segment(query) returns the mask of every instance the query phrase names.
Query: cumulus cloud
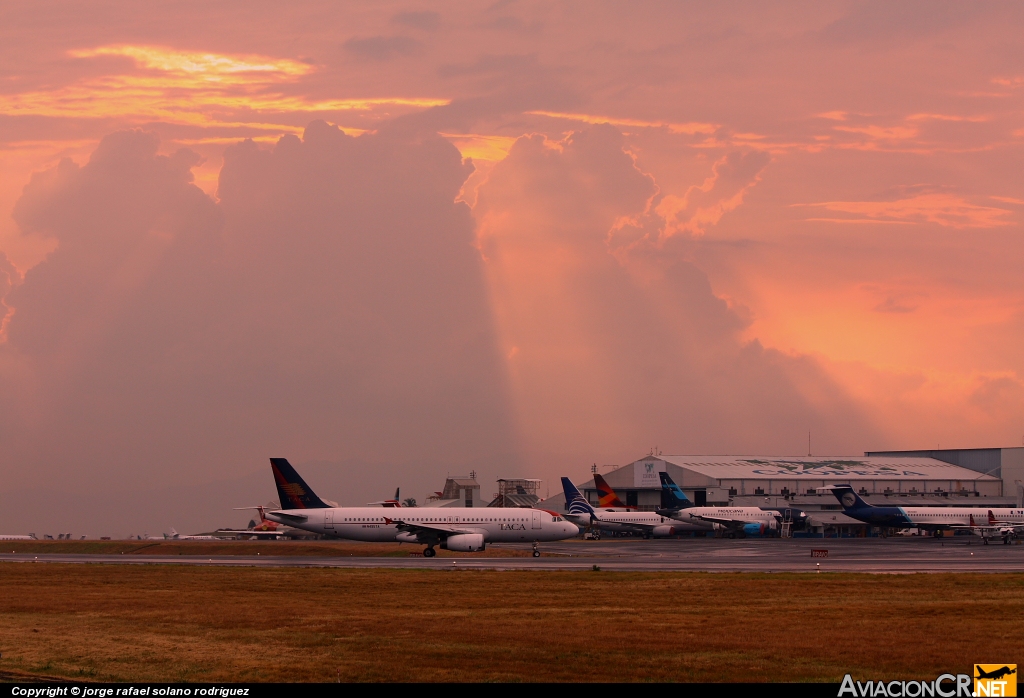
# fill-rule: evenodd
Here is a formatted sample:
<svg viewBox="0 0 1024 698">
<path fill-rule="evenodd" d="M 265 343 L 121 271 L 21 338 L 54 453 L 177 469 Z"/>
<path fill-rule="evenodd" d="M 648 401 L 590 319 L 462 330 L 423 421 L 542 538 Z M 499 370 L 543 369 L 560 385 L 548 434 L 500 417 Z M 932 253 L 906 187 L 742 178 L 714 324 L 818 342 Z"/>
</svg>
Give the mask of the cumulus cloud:
<svg viewBox="0 0 1024 698">
<path fill-rule="evenodd" d="M 711 175 L 701 184 L 691 186 L 682 197 L 667 194 L 657 205 L 657 213 L 664 219 L 663 238 L 684 234 L 697 237 L 705 234 L 708 228 L 717 224 L 725 214 L 735 209 L 742 204 L 746 192 L 760 181 L 761 173 L 770 161 L 770 156 L 763 152 L 733 152 L 726 155 L 714 164 Z"/>
<path fill-rule="evenodd" d="M 497 311 L 524 430 L 536 460 L 548 460 L 577 454 L 584 443 L 594 458 L 630 458 L 651 444 L 682 452 L 790 452 L 807 429 L 845 431 L 842 446 L 874 431 L 868 420 L 811 358 L 787 356 L 739 338 L 747 322 L 714 292 L 706 274 L 677 251 L 646 246 L 624 254 L 607 243 L 623 220 L 644 219 L 659 192 L 652 178 L 638 169 L 614 127 L 596 125 L 554 143 L 539 136 L 521 138 L 479 188 L 476 208 L 481 248 L 487 259 Z M 718 164 L 710 184 L 700 194 L 716 194 L 715 201 L 735 200 L 767 163 L 762 155 L 731 158 Z M 711 205 L 691 192 L 687 221 Z"/>
<path fill-rule="evenodd" d="M 0 252 L 0 341 L 6 340 L 6 329 L 11 309 L 5 302 L 5 298 L 15 284 L 20 281 L 20 275 L 17 269 L 11 263 L 3 252 Z"/>
<path fill-rule="evenodd" d="M 367 135 L 355 139 L 320 121 L 308 126 L 303 139 L 288 136 L 266 151 L 247 141 L 227 150 L 217 204 L 190 182 L 196 156 L 188 150 L 160 156 L 156 136 L 136 131 L 109 135 L 83 167 L 68 160 L 32 179 L 14 213 L 24 233 L 55 238 L 58 248 L 5 296 L 13 312 L 0 356 L 0 435 L 14 472 L 3 482 L 6 495 L 39 482 L 53 483 L 49 490 L 6 502 L 26 515 L 47 509 L 40 496 L 63 502 L 61 490 L 75 490 L 78 502 L 61 516 L 86 516 L 84 507 L 187 481 L 220 493 L 200 511 L 188 499 L 150 504 L 152 510 L 190 527 L 222 523 L 232 507 L 271 497 L 269 474 L 256 491 L 231 485 L 254 471 L 264 473 L 268 455 L 328 464 L 345 489 L 324 494 L 355 505 L 399 484 L 416 494 L 438 487 L 438 471 L 484 465 L 507 474 L 517 466 L 517 450 L 470 211 L 455 199 L 470 169 L 451 144 L 435 136 Z M 171 524 L 132 504 L 131 515 L 157 530 Z M 94 511 L 85 518 L 93 525 L 105 518 Z"/>
</svg>

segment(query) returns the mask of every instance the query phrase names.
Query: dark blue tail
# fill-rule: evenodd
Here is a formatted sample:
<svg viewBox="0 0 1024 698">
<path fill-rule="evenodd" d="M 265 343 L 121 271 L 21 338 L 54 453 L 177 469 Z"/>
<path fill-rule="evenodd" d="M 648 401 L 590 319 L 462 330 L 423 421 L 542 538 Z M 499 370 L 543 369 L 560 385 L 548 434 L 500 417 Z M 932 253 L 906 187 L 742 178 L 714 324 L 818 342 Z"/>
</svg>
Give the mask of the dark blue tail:
<svg viewBox="0 0 1024 698">
<path fill-rule="evenodd" d="M 594 515 L 594 508 L 590 505 L 569 478 L 563 476 L 561 479 L 566 500 L 566 510 L 569 514 L 576 515 Z"/>
<path fill-rule="evenodd" d="M 279 495 L 281 507 L 285 509 L 330 508 L 308 486 L 285 458 L 270 458 L 273 474 Z"/>
<path fill-rule="evenodd" d="M 662 471 L 659 474 L 662 486 L 662 509 L 677 510 L 694 506 L 681 489 L 670 477 L 667 472 Z"/>
<path fill-rule="evenodd" d="M 831 488 L 833 493 L 846 511 L 876 508 L 863 500 L 854 490 L 851 485 L 836 485 Z"/>
</svg>

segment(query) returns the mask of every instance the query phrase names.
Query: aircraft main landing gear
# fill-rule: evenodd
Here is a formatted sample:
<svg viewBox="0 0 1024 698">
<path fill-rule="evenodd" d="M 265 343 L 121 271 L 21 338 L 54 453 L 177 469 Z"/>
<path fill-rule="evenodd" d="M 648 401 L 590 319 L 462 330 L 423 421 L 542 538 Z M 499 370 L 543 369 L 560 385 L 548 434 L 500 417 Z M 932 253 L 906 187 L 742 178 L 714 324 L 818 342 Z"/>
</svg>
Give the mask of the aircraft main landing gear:
<svg viewBox="0 0 1024 698">
<path fill-rule="evenodd" d="M 423 552 L 423 556 L 428 558 L 433 557 L 437 554 L 433 547 L 427 547 Z"/>
</svg>

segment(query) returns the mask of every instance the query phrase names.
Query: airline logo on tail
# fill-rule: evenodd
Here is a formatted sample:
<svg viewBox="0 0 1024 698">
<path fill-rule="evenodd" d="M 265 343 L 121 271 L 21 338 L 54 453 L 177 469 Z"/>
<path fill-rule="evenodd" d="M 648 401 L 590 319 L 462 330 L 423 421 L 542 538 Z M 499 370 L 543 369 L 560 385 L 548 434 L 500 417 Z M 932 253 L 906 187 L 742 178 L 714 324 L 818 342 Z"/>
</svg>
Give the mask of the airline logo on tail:
<svg viewBox="0 0 1024 698">
<path fill-rule="evenodd" d="M 270 458 L 272 470 L 280 498 L 281 508 L 286 509 L 328 508 L 328 505 L 321 500 L 302 479 L 285 458 Z"/>
<path fill-rule="evenodd" d="M 671 478 L 667 472 L 661 471 L 659 475 L 662 487 L 662 509 L 681 509 L 693 506 L 693 504 L 681 489 Z"/>
<path fill-rule="evenodd" d="M 566 509 L 570 515 L 593 515 L 595 510 L 583 496 L 569 478 L 563 476 L 561 479 L 566 500 Z"/>
<path fill-rule="evenodd" d="M 846 510 L 866 508 L 872 507 L 860 497 L 853 489 L 851 485 L 836 485 L 831 487 L 833 493 Z"/>
<path fill-rule="evenodd" d="M 626 508 L 615 492 L 600 474 L 595 473 L 594 478 L 595 485 L 598 491 L 599 499 L 598 505 L 602 508 Z"/>
<path fill-rule="evenodd" d="M 974 664 L 974 696 L 981 697 L 996 696 L 1005 697 L 1017 696 L 1017 680 L 1013 675 L 1017 673 L 1017 664 Z"/>
</svg>

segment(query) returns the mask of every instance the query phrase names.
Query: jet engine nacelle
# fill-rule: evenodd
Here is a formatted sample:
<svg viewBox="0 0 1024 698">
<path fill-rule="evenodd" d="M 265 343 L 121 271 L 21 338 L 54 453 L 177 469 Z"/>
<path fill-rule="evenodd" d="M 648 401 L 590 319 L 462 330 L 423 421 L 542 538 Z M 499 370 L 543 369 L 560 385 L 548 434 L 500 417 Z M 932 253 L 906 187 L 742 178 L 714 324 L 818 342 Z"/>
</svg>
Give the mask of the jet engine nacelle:
<svg viewBox="0 0 1024 698">
<path fill-rule="evenodd" d="M 653 527 L 652 531 L 652 535 L 657 538 L 660 537 L 669 537 L 675 535 L 676 532 L 674 527 L 670 525 L 662 525 Z"/>
<path fill-rule="evenodd" d="M 749 523 L 744 525 L 743 530 L 746 535 L 760 535 L 764 533 L 765 529 L 764 524 L 758 523 Z"/>
<path fill-rule="evenodd" d="M 484 550 L 485 546 L 484 536 L 481 534 L 460 534 L 450 536 L 442 544 L 442 548 L 450 550 L 466 552 L 475 552 Z"/>
</svg>

